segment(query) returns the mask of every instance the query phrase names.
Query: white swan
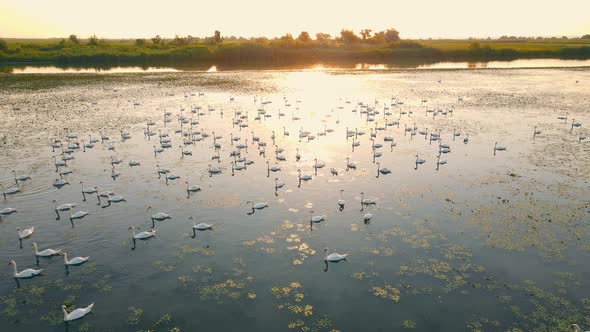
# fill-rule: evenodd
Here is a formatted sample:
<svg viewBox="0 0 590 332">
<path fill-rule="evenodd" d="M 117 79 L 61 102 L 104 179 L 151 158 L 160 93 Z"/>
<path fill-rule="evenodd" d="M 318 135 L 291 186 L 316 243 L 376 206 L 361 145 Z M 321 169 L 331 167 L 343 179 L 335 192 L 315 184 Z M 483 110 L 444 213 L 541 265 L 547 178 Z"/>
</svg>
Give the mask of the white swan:
<svg viewBox="0 0 590 332">
<path fill-rule="evenodd" d="M 16 278 L 30 278 L 38 275 L 44 270 L 42 269 L 37 270 L 33 269 L 26 269 L 20 272 L 17 271 L 17 267 L 16 262 L 12 260 L 12 261 L 9 262 L 9 265 L 12 265 L 14 269 L 13 277 Z"/>
<path fill-rule="evenodd" d="M 16 188 L 10 188 L 6 190 L 4 186 L 1 183 L 0 186 L 2 189 L 3 195 L 5 200 L 7 195 L 10 195 L 18 193 L 20 190 L 21 189 L 14 187 Z"/>
<path fill-rule="evenodd" d="M 574 323 L 569 326 L 570 330 L 574 332 L 583 332 L 582 328 L 577 324 Z"/>
<path fill-rule="evenodd" d="M 366 214 L 365 214 L 363 218 L 364 222 L 366 222 L 370 221 L 373 216 L 372 214 L 368 213 Z"/>
<path fill-rule="evenodd" d="M 19 239 L 23 239 L 28 237 L 32 235 L 35 229 L 34 225 L 33 227 L 26 229 L 22 230 L 22 232 L 20 228 L 17 228 L 17 232 L 19 236 Z"/>
<path fill-rule="evenodd" d="M 152 237 L 153 237 L 156 235 L 156 231 L 155 229 L 148 231 L 144 231 L 136 234 L 135 231 L 135 227 L 132 226 L 128 228 L 133 232 L 133 238 L 136 239 L 146 239 Z"/>
<path fill-rule="evenodd" d="M 324 250 L 325 254 L 324 259 L 324 261 L 334 262 L 338 262 L 347 258 L 348 254 L 341 254 L 335 253 L 327 254 L 328 249 L 327 246 Z"/>
<path fill-rule="evenodd" d="M 13 208 L 9 207 L 5 208 L 1 210 L 0 211 L 0 215 L 7 215 L 17 212 L 17 210 Z"/>
<path fill-rule="evenodd" d="M 416 162 L 415 160 L 416 165 L 420 164 L 424 164 L 426 161 L 422 159 L 421 160 L 417 154 L 416 156 Z"/>
<path fill-rule="evenodd" d="M 47 257 L 61 254 L 63 250 L 46 249 L 39 252 L 38 249 L 37 245 L 34 241 L 32 244 L 34 248 L 34 255 L 38 257 Z"/>
<path fill-rule="evenodd" d="M 357 169 L 355 168 L 357 167 L 356 164 L 353 162 L 351 162 L 349 157 L 347 157 L 346 160 L 347 164 L 347 168 Z"/>
<path fill-rule="evenodd" d="M 380 168 L 380 163 L 377 163 L 378 167 L 378 173 L 380 173 L 384 175 L 391 173 L 391 169 L 390 171 L 389 169 L 384 167 L 385 168 Z"/>
<path fill-rule="evenodd" d="M 277 189 L 282 188 L 285 184 L 281 182 L 280 183 L 278 178 L 275 178 L 275 189 Z"/>
<path fill-rule="evenodd" d="M 17 176 L 15 170 L 12 171 L 12 172 L 14 175 L 15 181 L 17 185 L 19 181 L 25 181 L 31 179 L 30 176 L 24 175 Z"/>
<path fill-rule="evenodd" d="M 367 198 L 364 197 L 364 192 L 361 192 L 361 203 L 364 205 L 373 205 L 377 203 L 374 200 Z"/>
<path fill-rule="evenodd" d="M 72 203 L 68 203 L 62 204 L 58 206 L 56 200 L 53 200 L 55 211 L 66 211 L 76 206 L 76 204 Z"/>
<path fill-rule="evenodd" d="M 155 220 L 162 221 L 166 219 L 171 219 L 171 215 L 162 212 L 158 212 L 158 213 L 151 215 L 151 219 Z M 146 210 L 146 212 L 152 209 L 151 205 L 150 207 L 149 205 Z"/>
<path fill-rule="evenodd" d="M 64 314 L 64 321 L 66 322 L 76 320 L 81 318 L 90 313 L 95 303 L 91 303 L 90 305 L 85 308 L 79 308 L 75 310 L 70 313 L 67 312 L 67 307 L 64 305 L 62 305 L 62 310 Z"/>
<path fill-rule="evenodd" d="M 342 196 L 344 195 L 342 195 L 344 191 L 344 190 L 341 189 L 340 192 L 340 199 L 338 201 L 338 205 L 343 208 L 345 206 L 345 202 Z"/>
<path fill-rule="evenodd" d="M 314 223 L 318 223 L 325 220 L 326 218 L 326 216 L 324 215 L 313 215 L 314 211 L 310 211 L 311 216 L 310 221 L 310 222 Z"/>
<path fill-rule="evenodd" d="M 185 181 L 185 183 L 187 187 L 187 192 L 197 192 L 202 190 L 202 188 L 200 186 L 196 185 L 189 186 L 189 182 L 187 181 Z"/>
<path fill-rule="evenodd" d="M 268 207 L 269 206 L 267 202 L 256 203 L 256 204 L 252 201 L 247 201 L 246 204 L 252 204 L 252 209 L 255 209 L 260 210 Z"/>
<path fill-rule="evenodd" d="M 208 171 L 211 175 L 214 174 L 218 174 L 222 172 L 221 169 L 214 167 L 211 166 L 211 164 L 208 164 Z"/>
<path fill-rule="evenodd" d="M 68 260 L 66 251 L 61 253 L 61 254 L 64 258 L 64 263 L 66 266 L 75 265 L 79 265 L 89 260 L 90 256 L 82 257 L 75 257 L 70 260 Z"/>
<path fill-rule="evenodd" d="M 193 216 L 189 217 L 189 220 L 193 220 L 193 224 L 192 228 L 199 231 L 212 230 L 213 225 L 205 223 L 201 223 L 197 224 Z"/>
<path fill-rule="evenodd" d="M 310 175 L 301 175 L 301 171 L 302 170 L 298 169 L 298 176 L 299 180 L 308 181 L 312 179 L 312 176 Z"/>
<path fill-rule="evenodd" d="M 325 167 L 325 163 L 320 162 L 319 164 L 317 158 L 314 158 L 314 163 L 315 161 L 314 168 L 316 169 Z"/>
<path fill-rule="evenodd" d="M 70 209 L 70 218 L 71 220 L 76 219 L 81 219 L 88 215 L 90 213 L 86 211 L 78 211 L 75 213 L 71 212 L 74 210 L 71 208 Z"/>
</svg>

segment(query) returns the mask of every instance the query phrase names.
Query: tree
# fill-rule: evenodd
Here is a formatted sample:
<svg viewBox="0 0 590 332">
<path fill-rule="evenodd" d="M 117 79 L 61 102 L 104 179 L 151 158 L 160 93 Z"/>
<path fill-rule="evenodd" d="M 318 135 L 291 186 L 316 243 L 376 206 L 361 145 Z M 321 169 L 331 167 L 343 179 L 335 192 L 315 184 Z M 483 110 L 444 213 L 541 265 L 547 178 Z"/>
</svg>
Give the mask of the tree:
<svg viewBox="0 0 590 332">
<path fill-rule="evenodd" d="M 284 36 L 280 37 L 281 40 L 286 41 L 292 41 L 293 39 L 292 35 L 289 33 L 285 34 Z"/>
<path fill-rule="evenodd" d="M 395 42 L 400 40 L 399 33 L 397 30 L 393 29 L 388 29 L 387 31 L 386 29 L 384 36 L 386 41 L 389 42 Z"/>
<path fill-rule="evenodd" d="M 78 38 L 75 34 L 73 34 L 69 36 L 70 43 L 71 42 L 75 44 L 79 44 L 80 42 Z"/>
<path fill-rule="evenodd" d="M 316 33 L 316 40 L 319 41 L 327 41 L 331 39 L 331 35 L 330 34 L 322 33 Z"/>
<path fill-rule="evenodd" d="M 213 38 L 213 42 L 217 44 L 222 42 L 222 39 L 220 31 L 216 30 L 215 30 Z"/>
<path fill-rule="evenodd" d="M 341 37 L 340 38 L 344 43 L 349 44 L 353 43 L 361 41 L 360 40 L 360 38 L 354 34 L 354 32 L 350 30 L 342 29 L 340 35 L 341 33 Z"/>
<path fill-rule="evenodd" d="M 302 31 L 299 35 L 297 39 L 303 42 L 308 42 L 312 39 L 311 38 L 308 32 L 304 31 Z"/>
<path fill-rule="evenodd" d="M 469 49 L 472 50 L 477 50 L 481 48 L 481 46 L 479 42 L 472 42 L 471 44 L 470 42 Z"/>
<path fill-rule="evenodd" d="M 369 41 L 376 44 L 380 44 L 385 43 L 385 32 L 383 31 L 379 31 L 381 32 L 376 32 L 373 37 L 369 39 Z"/>
<path fill-rule="evenodd" d="M 581 39 L 590 39 L 590 34 L 586 34 L 582 36 Z"/>
<path fill-rule="evenodd" d="M 99 40 L 97 36 L 95 35 L 93 35 L 89 38 L 88 45 L 97 46 L 99 44 Z"/>
<path fill-rule="evenodd" d="M 370 29 L 364 29 L 360 31 L 361 36 L 363 41 L 366 41 L 371 35 L 372 30 Z"/>
<path fill-rule="evenodd" d="M 154 36 L 156 37 L 151 38 L 152 43 L 156 45 L 161 44 L 162 42 L 162 38 L 158 35 Z"/>
<path fill-rule="evenodd" d="M 8 50 L 8 45 L 6 41 L 2 39 L 0 39 L 0 51 L 4 51 Z"/>
<path fill-rule="evenodd" d="M 135 45 L 139 47 L 141 47 L 145 45 L 146 41 L 145 39 L 136 39 L 135 41 Z"/>
</svg>

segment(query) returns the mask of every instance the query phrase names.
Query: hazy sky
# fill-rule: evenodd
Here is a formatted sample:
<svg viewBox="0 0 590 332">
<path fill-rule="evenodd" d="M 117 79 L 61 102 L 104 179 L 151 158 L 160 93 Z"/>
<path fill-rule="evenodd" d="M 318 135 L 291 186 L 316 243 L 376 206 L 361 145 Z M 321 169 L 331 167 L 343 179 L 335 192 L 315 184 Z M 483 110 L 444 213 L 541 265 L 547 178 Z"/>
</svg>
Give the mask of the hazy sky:
<svg viewBox="0 0 590 332">
<path fill-rule="evenodd" d="M 249 36 L 279 36 L 287 32 L 295 35 L 304 30 L 313 34 L 320 32 L 335 34 L 343 28 L 353 29 L 356 33 L 363 28 L 382 30 L 392 27 L 400 31 L 402 38 L 480 37 L 508 35 L 545 36 L 575 36 L 590 33 L 590 0 L 500 0 L 490 1 L 468 0 L 369 0 L 357 1 L 335 0 L 299 0 L 295 1 L 267 0 L 214 1 L 176 0 L 0 0 L 0 37 L 64 37 L 73 33 L 84 39 L 93 33 L 102 38 L 117 38 L 150 37 L 157 34 L 168 37 L 178 35 L 209 36 L 217 29 L 224 35 Z"/>
</svg>

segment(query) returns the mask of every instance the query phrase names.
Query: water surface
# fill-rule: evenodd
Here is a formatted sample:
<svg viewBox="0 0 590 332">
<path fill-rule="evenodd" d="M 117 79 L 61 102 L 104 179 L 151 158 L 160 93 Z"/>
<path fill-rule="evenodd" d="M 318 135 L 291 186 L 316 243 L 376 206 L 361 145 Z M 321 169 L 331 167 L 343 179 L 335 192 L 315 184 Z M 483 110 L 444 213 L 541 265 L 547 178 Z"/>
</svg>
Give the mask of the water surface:
<svg viewBox="0 0 590 332">
<path fill-rule="evenodd" d="M 16 283 L 8 266 L 0 279 L 0 327 L 6 331 L 167 330 L 246 331 L 272 330 L 357 331 L 409 330 L 422 331 L 563 331 L 573 322 L 589 327 L 590 213 L 590 145 L 578 137 L 588 134 L 590 99 L 588 69 L 394 71 L 336 69 L 275 71 L 120 73 L 116 75 L 0 75 L 0 178 L 5 188 L 15 187 L 11 169 L 33 178 L 19 185 L 20 192 L 0 202 L 0 209 L 11 206 L 19 211 L 0 222 L 0 257 L 18 262 L 19 270 L 36 266 L 31 244 L 66 250 L 71 257 L 91 255 L 91 262 L 66 270 L 60 256 L 38 261 L 44 275 Z M 72 185 L 57 189 L 51 185 L 56 178 L 51 140 L 58 136 L 65 144 L 68 133 L 76 134 L 75 142 L 108 135 L 109 140 L 73 154 L 67 168 L 73 173 L 62 177 Z M 173 215 L 169 220 L 155 222 L 156 238 L 132 243 L 128 227 L 152 228 L 145 206 Z M 124 196 L 126 201 L 102 209 L 91 195 L 84 202 L 79 182 Z M 95 302 L 94 313 L 67 326 L 62 323 L 61 305 L 82 306 Z M 69 223 L 67 211 L 56 221 L 53 199 L 91 213 L 86 218 Z M 150 130 L 169 134 L 173 147 L 154 155 L 159 136 L 143 135 L 148 121 L 157 123 Z M 230 154 L 239 143 L 247 145 L 240 156 L 255 162 L 232 175 Z M 419 131 L 438 132 L 452 152 L 440 155 L 447 163 L 437 167 L 440 142 L 427 139 Z M 345 262 L 325 264 L 323 248 L 350 255 Z M 183 132 L 198 132 L 194 144 L 184 146 L 193 154 L 182 158 Z M 193 233 L 188 217 L 212 224 L 214 230 Z M 15 229 L 35 226 L 35 233 L 20 245 Z M 156 164 L 169 169 L 181 179 L 168 181 L 158 177 Z M 251 214 L 248 201 L 267 202 L 269 207 Z M 121 176 L 111 179 L 111 155 L 124 160 L 114 167 Z M 202 191 L 187 196 L 185 181 L 202 186 Z M 327 220 L 310 226 L 310 210 Z M 253 141 L 254 135 L 267 144 L 264 155 Z M 377 205 L 361 206 L 361 191 Z M 221 174 L 209 176 L 208 164 L 223 169 Z M 392 172 L 377 177 L 377 162 Z M 299 184 L 297 170 L 314 178 Z M 219 163 L 212 136 L 220 136 Z M 286 161 L 276 160 L 276 148 L 283 148 Z M 282 170 L 268 174 L 266 161 Z M 315 172 L 314 158 L 327 165 Z M 340 189 L 347 204 L 339 211 Z M 494 154 L 494 142 L 508 149 Z M 358 165 L 356 169 L 347 169 L 347 157 Z M 131 133 L 131 139 L 122 140 L 120 130 Z M 275 177 L 286 185 L 275 191 Z M 128 167 L 130 160 L 140 161 L 142 166 Z M 416 167 L 416 155 L 427 162 Z M 362 220 L 366 213 L 373 214 L 369 223 Z M 316 138 L 299 137 L 303 130 Z M 572 129 L 572 118 L 583 125 Z M 393 136 L 395 147 L 383 138 Z M 534 127 L 543 132 L 533 139 Z M 374 150 L 383 154 L 373 160 Z M 373 150 L 373 142 L 384 146 Z"/>
</svg>

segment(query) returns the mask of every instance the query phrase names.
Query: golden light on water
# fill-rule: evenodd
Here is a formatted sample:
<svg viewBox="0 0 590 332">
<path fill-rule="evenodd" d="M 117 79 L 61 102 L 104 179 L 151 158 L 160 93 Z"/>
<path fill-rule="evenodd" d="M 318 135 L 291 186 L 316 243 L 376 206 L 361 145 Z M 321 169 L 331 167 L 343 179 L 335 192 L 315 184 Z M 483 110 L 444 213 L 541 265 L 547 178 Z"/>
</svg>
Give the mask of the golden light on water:
<svg viewBox="0 0 590 332">
<path fill-rule="evenodd" d="M 303 31 L 337 34 L 342 28 L 383 30 L 392 27 L 400 31 L 405 38 L 438 38 L 443 37 L 462 38 L 472 36 L 482 37 L 507 35 L 544 36 L 579 35 L 590 32 L 590 2 L 585 0 L 569 0 L 558 2 L 542 2 L 531 0 L 516 1 L 500 0 L 485 6 L 466 0 L 432 1 L 398 1 L 368 0 L 361 3 L 344 3 L 340 1 L 317 1 L 305 0 L 289 3 L 268 0 L 204 2 L 180 0 L 171 0 L 164 3 L 132 0 L 126 1 L 105 0 L 98 3 L 86 3 L 70 0 L 41 1 L 37 0 L 0 0 L 0 37 L 21 37 L 34 38 L 63 37 L 73 33 L 84 37 L 95 34 L 102 38 L 120 38 L 149 37 L 159 34 L 166 37 L 177 35 L 210 36 L 215 28 L 227 36 L 279 36 L 287 32 L 294 34 Z"/>
</svg>

